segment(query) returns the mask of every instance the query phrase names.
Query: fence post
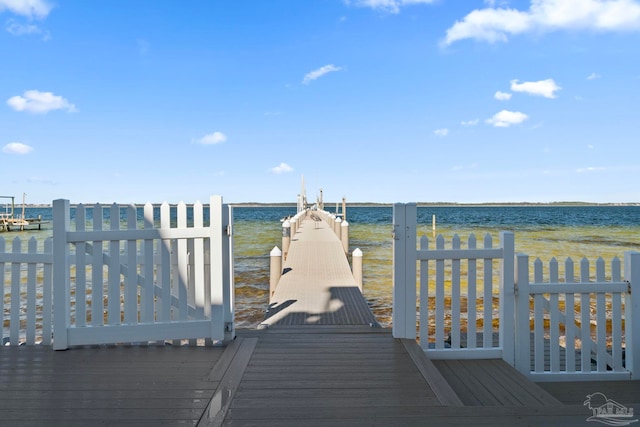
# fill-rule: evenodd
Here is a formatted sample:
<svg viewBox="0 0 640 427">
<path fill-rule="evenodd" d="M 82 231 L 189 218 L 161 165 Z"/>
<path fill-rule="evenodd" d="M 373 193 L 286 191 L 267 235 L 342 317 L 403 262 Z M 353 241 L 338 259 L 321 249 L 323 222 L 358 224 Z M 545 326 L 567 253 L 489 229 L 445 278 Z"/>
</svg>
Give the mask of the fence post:
<svg viewBox="0 0 640 427">
<path fill-rule="evenodd" d="M 211 286 L 211 336 L 214 341 L 223 341 L 225 337 L 224 331 L 225 313 L 225 277 L 224 272 L 222 235 L 226 231 L 223 229 L 222 208 L 222 201 L 220 196 L 210 196 L 210 264 Z"/>
<path fill-rule="evenodd" d="M 515 347 L 514 343 L 515 335 L 515 310 L 514 273 L 515 251 L 514 234 L 511 232 L 501 232 L 500 236 L 503 255 L 501 262 L 500 299 L 500 310 L 499 336 L 500 346 L 502 349 L 503 359 L 512 366 L 515 366 Z"/>
<path fill-rule="evenodd" d="M 515 365 L 516 369 L 525 375 L 529 375 L 530 371 L 530 318 L 529 295 L 529 257 L 525 254 L 517 254 L 516 257 L 515 275 L 516 279 L 515 306 Z"/>
<path fill-rule="evenodd" d="M 404 204 L 396 203 L 393 208 L 393 320 L 392 330 L 394 338 L 416 339 L 416 275 L 417 271 L 416 264 L 416 235 L 417 207 L 415 203 Z"/>
<path fill-rule="evenodd" d="M 53 350 L 66 350 L 68 347 L 68 339 L 67 330 L 70 325 L 70 287 L 69 266 L 67 238 L 66 234 L 70 227 L 70 207 L 69 200 L 63 199 L 58 199 L 53 201 L 53 278 L 54 326 L 53 331 L 54 335 L 53 346 Z"/>
<path fill-rule="evenodd" d="M 224 316 L 225 342 L 229 342 L 235 339 L 235 302 L 233 244 L 233 207 L 225 204 L 224 205 L 222 196 L 214 196 L 219 202 L 221 206 L 223 233 L 222 232 L 223 270 L 224 290 L 223 295 L 224 307 L 223 305 Z"/>
<path fill-rule="evenodd" d="M 625 296 L 625 325 L 626 347 L 625 360 L 626 358 L 626 368 L 630 371 L 632 380 L 636 380 L 640 379 L 640 325 L 634 325 L 640 317 L 640 252 L 625 252 L 624 257 L 625 280 L 629 282 L 630 289 Z"/>
</svg>

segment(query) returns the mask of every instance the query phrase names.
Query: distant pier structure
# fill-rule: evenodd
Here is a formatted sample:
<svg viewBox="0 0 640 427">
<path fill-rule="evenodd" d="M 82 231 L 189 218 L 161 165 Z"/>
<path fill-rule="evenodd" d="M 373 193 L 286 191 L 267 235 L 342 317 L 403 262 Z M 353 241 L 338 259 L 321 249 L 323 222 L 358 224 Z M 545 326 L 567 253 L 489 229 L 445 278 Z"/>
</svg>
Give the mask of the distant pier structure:
<svg viewBox="0 0 640 427">
<path fill-rule="evenodd" d="M 0 232 L 5 231 L 22 231 L 26 229 L 40 229 L 43 223 L 42 218 L 38 217 L 38 218 L 27 219 L 25 215 L 25 198 L 26 194 L 23 194 L 22 211 L 21 215 L 16 215 L 15 196 L 0 196 L 0 199 L 11 200 L 11 202 L 9 203 L 0 204 L 2 208 L 0 212 Z"/>
</svg>

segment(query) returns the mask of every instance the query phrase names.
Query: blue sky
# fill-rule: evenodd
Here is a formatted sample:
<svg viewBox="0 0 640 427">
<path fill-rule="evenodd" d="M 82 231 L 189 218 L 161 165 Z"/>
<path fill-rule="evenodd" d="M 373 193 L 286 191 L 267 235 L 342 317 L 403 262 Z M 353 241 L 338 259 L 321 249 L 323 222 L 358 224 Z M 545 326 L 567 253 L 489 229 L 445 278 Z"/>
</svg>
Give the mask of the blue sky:
<svg viewBox="0 0 640 427">
<path fill-rule="evenodd" d="M 640 0 L 304 0 L 162 1 L 0 0 L 0 195 L 27 195 L 27 203 L 47 203 L 59 197 L 76 202 L 194 202 L 218 193 L 228 202 L 294 202 L 304 174 L 308 198 L 313 200 L 322 187 L 326 201 L 391 202 L 551 202 L 555 201 L 640 202 Z"/>
</svg>

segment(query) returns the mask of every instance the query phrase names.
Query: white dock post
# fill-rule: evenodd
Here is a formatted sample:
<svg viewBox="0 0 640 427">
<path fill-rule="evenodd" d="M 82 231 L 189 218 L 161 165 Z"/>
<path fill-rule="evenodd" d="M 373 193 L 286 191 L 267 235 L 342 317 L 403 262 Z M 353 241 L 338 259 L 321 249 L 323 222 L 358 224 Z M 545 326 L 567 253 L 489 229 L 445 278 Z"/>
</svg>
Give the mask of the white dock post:
<svg viewBox="0 0 640 427">
<path fill-rule="evenodd" d="M 363 255 L 362 251 L 357 247 L 352 254 L 352 267 L 354 279 L 361 293 L 363 289 Z"/>
<path fill-rule="evenodd" d="M 291 224 L 289 220 L 285 220 L 283 223 L 282 228 L 282 246 L 283 260 L 286 260 L 287 255 L 290 244 L 291 234 Z"/>
<path fill-rule="evenodd" d="M 436 216 L 434 213 L 432 216 L 432 232 L 434 238 L 436 235 Z"/>
<path fill-rule="evenodd" d="M 334 224 L 334 231 L 339 241 L 341 241 L 341 225 L 342 221 L 341 218 L 337 217 Z"/>
<path fill-rule="evenodd" d="M 342 220 L 345 221 L 346 221 L 346 197 L 343 196 L 342 201 Z"/>
<path fill-rule="evenodd" d="M 270 280 L 269 301 L 270 303 L 276 288 L 281 276 L 282 268 L 282 251 L 276 246 L 270 251 Z"/>
<path fill-rule="evenodd" d="M 346 220 L 341 223 L 341 233 L 340 235 L 343 248 L 346 254 L 349 250 L 349 224 Z"/>
</svg>

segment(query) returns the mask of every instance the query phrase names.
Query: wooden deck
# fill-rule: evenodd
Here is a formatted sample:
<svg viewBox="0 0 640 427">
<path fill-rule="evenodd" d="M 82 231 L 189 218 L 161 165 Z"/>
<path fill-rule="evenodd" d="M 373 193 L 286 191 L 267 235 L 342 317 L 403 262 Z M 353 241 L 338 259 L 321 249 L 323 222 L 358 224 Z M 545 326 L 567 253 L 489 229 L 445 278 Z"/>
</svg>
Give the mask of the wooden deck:
<svg viewBox="0 0 640 427">
<path fill-rule="evenodd" d="M 262 329 L 237 331 L 237 338 L 225 347 L 133 346 L 108 346 L 76 348 L 57 353 L 47 346 L 0 347 L 0 426 L 90 426 L 135 425 L 172 426 L 176 425 L 209 426 L 350 426 L 501 425 L 584 426 L 592 412 L 582 404 L 587 394 L 600 392 L 640 414 L 640 381 L 533 384 L 502 360 L 462 361 L 430 361 L 414 340 L 394 339 L 390 329 L 375 327 L 375 320 L 351 275 L 343 250 L 328 227 L 306 221 L 294 237 L 284 268 L 292 269 L 282 277 Z"/>
<path fill-rule="evenodd" d="M 58 352 L 47 346 L 22 346 L 0 348 L 0 426 L 84 426 L 142 425 L 157 426 L 196 425 L 219 384 L 219 380 L 208 378 L 212 368 L 225 352 L 224 348 L 206 347 L 116 347 L 80 348 Z"/>
<path fill-rule="evenodd" d="M 586 394 L 599 391 L 639 413 L 640 409 L 640 382 L 545 383 L 532 387 L 509 366 L 496 361 L 430 362 L 414 341 L 393 339 L 390 330 L 363 326 L 297 326 L 239 331 L 238 338 L 226 347 L 180 347 L 170 346 L 77 348 L 58 353 L 45 346 L 8 347 L 0 349 L 0 426 L 110 426 L 114 425 L 289 426 L 500 425 L 551 425 L 564 426 L 585 425 L 590 412 L 583 404 Z M 450 369 L 437 370 L 444 364 L 451 364 Z M 458 380 L 449 379 L 452 368 Z M 487 388 L 491 381 L 501 387 Z"/>
</svg>

